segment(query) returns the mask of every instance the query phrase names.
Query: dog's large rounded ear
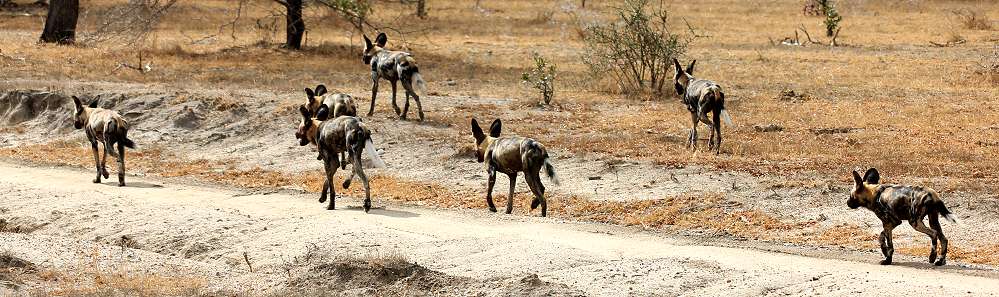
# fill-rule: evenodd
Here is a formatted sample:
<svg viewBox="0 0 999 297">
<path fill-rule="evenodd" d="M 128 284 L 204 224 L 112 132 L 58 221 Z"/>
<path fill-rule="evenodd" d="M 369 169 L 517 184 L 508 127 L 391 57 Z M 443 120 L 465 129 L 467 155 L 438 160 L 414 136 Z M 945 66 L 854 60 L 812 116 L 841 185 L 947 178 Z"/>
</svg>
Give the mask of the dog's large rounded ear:
<svg viewBox="0 0 999 297">
<path fill-rule="evenodd" d="M 329 118 L 330 110 L 327 104 L 322 104 L 319 108 L 316 114 L 316 119 L 321 121 L 325 121 Z"/>
<path fill-rule="evenodd" d="M 855 183 L 856 186 L 861 186 L 863 182 L 863 180 L 857 171 L 853 170 L 852 173 Z"/>
<path fill-rule="evenodd" d="M 488 134 L 492 137 L 499 137 L 501 132 L 501 128 L 502 124 L 500 119 L 497 119 L 491 124 L 490 129 L 490 134 Z"/>
<path fill-rule="evenodd" d="M 309 103 L 313 102 L 315 99 L 316 94 L 315 93 L 313 90 L 307 87 L 304 90 L 307 96 Z"/>
<path fill-rule="evenodd" d="M 675 70 L 677 74 L 678 75 L 683 72 L 683 68 L 679 62 L 676 58 L 673 58 L 673 62 L 675 67 Z"/>
<path fill-rule="evenodd" d="M 328 92 L 326 86 L 322 84 L 319 84 L 315 89 L 315 96 L 321 96 L 327 93 Z"/>
<path fill-rule="evenodd" d="M 692 75 L 694 71 L 694 67 L 696 62 L 696 60 L 693 60 L 688 66 L 685 71 L 688 74 Z"/>
<path fill-rule="evenodd" d="M 365 43 L 365 50 L 366 50 L 372 47 L 372 43 L 370 39 L 366 35 L 362 35 Z"/>
<path fill-rule="evenodd" d="M 473 118 L 471 121 L 471 129 L 474 137 L 477 141 L 478 142 L 485 138 L 485 136 L 476 119 Z"/>
<path fill-rule="evenodd" d="M 870 168 L 865 174 L 863 180 L 865 182 L 869 184 L 879 184 L 880 180 L 880 175 L 877 169 L 874 168 Z"/>
<path fill-rule="evenodd" d="M 300 110 L 300 113 L 306 121 L 307 123 L 311 116 L 310 114 L 307 107 L 304 105 L 300 105 L 299 112 Z"/>
<path fill-rule="evenodd" d="M 386 34 L 384 33 L 379 33 L 376 38 L 375 43 L 380 47 L 384 47 L 386 44 L 388 39 Z"/>
<path fill-rule="evenodd" d="M 95 98 L 93 101 L 92 100 L 88 106 L 90 108 L 96 108 L 98 107 L 99 99 Z"/>
<path fill-rule="evenodd" d="M 76 108 L 78 109 L 82 109 L 82 103 L 80 99 L 77 96 L 73 95 L 75 96 L 71 96 Z"/>
</svg>

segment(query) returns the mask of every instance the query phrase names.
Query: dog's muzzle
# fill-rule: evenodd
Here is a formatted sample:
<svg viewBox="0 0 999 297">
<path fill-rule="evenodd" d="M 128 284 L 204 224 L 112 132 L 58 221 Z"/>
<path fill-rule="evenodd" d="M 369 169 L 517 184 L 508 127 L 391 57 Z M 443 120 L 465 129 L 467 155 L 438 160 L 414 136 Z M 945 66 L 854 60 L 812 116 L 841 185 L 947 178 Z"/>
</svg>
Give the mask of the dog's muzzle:
<svg viewBox="0 0 999 297">
<path fill-rule="evenodd" d="M 300 146 L 305 146 L 309 144 L 309 142 L 308 140 L 304 138 L 300 138 L 299 141 Z"/>
<path fill-rule="evenodd" d="M 79 122 L 74 122 L 74 125 L 75 129 L 81 129 L 83 128 L 83 124 Z"/>
<path fill-rule="evenodd" d="M 362 59 L 365 65 L 369 65 L 372 59 L 372 57 L 370 56 L 363 56 Z"/>
<path fill-rule="evenodd" d="M 848 200 L 847 203 L 848 207 L 852 209 L 856 209 L 859 208 L 859 203 L 853 200 Z"/>
</svg>

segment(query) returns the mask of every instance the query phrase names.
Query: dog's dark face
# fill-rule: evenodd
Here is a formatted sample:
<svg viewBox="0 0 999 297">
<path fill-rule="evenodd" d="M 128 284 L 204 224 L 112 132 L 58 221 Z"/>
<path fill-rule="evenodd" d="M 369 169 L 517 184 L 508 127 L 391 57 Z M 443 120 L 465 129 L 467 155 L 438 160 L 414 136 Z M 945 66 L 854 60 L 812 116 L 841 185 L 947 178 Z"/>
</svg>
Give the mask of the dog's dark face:
<svg viewBox="0 0 999 297">
<path fill-rule="evenodd" d="M 877 185 L 880 181 L 879 173 L 876 169 L 872 168 L 866 172 L 864 177 L 862 179 L 857 171 L 851 171 L 854 179 L 854 187 L 847 202 L 847 206 L 852 209 L 856 209 L 862 206 L 867 205 L 876 199 L 875 194 L 875 187 L 871 185 Z"/>
<path fill-rule="evenodd" d="M 374 56 L 384 47 L 387 42 L 387 35 L 384 33 L 379 33 L 376 37 L 374 44 L 365 34 L 363 37 L 365 42 L 365 46 L 362 55 L 362 60 L 366 66 L 367 65 L 370 64 Z"/>
<path fill-rule="evenodd" d="M 302 116 L 302 120 L 299 125 L 296 131 L 295 135 L 299 142 L 300 146 L 305 146 L 314 141 L 313 138 L 315 134 L 315 129 L 317 129 L 312 120 L 309 111 L 303 104 L 300 108 L 300 112 Z"/>
<path fill-rule="evenodd" d="M 502 126 L 501 120 L 497 119 L 491 124 L 489 137 L 484 134 L 477 121 L 473 118 L 471 121 L 471 126 L 475 143 L 476 155 L 478 163 L 483 163 L 485 153 L 490 143 L 486 141 L 488 138 L 494 138 L 499 137 Z"/>
</svg>

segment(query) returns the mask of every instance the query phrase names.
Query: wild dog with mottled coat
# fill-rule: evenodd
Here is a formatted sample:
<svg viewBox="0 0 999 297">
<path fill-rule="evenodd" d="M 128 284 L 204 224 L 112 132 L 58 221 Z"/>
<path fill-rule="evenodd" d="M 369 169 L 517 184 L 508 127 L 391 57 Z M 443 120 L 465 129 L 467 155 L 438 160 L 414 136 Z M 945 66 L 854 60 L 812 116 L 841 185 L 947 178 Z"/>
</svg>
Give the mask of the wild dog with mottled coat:
<svg viewBox="0 0 999 297">
<path fill-rule="evenodd" d="M 328 93 L 327 89 L 324 85 L 320 84 L 313 90 L 305 87 L 305 91 L 307 96 L 307 101 L 306 106 L 313 117 L 319 117 L 318 114 L 322 108 L 332 109 L 332 118 L 336 118 L 342 116 L 357 116 L 357 107 L 351 95 L 340 93 Z M 341 169 L 344 169 L 349 162 L 343 151 L 340 156 Z M 324 121 L 328 116 L 322 118 Z"/>
<path fill-rule="evenodd" d="M 415 100 L 421 122 L 424 120 L 420 97 L 414 90 L 419 89 L 421 94 L 426 93 L 426 84 L 419 72 L 419 68 L 415 60 L 410 53 L 399 51 L 391 51 L 384 49 L 388 37 L 383 33 L 378 33 L 374 45 L 366 35 L 364 35 L 365 46 L 362 59 L 365 65 L 371 65 L 372 90 L 371 103 L 368 116 L 373 114 L 380 79 L 385 79 L 391 82 L 392 92 L 392 105 L 396 113 L 401 119 L 405 119 L 408 112 L 410 96 Z M 406 102 L 401 112 L 396 102 L 396 93 L 397 83 L 400 79 L 405 90 Z"/>
<path fill-rule="evenodd" d="M 709 137 L 709 150 L 716 149 L 716 153 L 720 153 L 721 141 L 721 125 L 720 120 L 724 120 L 727 125 L 732 125 L 731 119 L 724 107 L 725 99 L 721 86 L 710 80 L 700 79 L 693 76 L 694 67 L 696 60 L 692 61 L 685 71 L 677 60 L 673 59 L 675 70 L 674 80 L 676 92 L 682 99 L 691 115 L 692 126 L 688 139 L 688 146 L 696 150 L 697 132 L 698 123 L 703 122 L 711 128 L 711 133 Z M 712 113 L 712 120 L 707 117 L 708 112 Z"/>
<path fill-rule="evenodd" d="M 929 188 L 916 186 L 886 185 L 880 184 L 880 174 L 876 169 L 870 168 L 862 179 L 857 171 L 852 171 L 855 184 L 847 203 L 848 207 L 855 209 L 863 207 L 873 211 L 883 224 L 883 230 L 880 234 L 879 239 L 880 246 L 885 259 L 880 262 L 883 266 L 891 264 L 894 250 L 892 240 L 892 230 L 906 220 L 916 230 L 930 236 L 932 245 L 928 260 L 938 266 L 945 265 L 948 248 L 948 239 L 944 236 L 939 220 L 939 215 L 950 221 L 956 223 L 951 213 L 940 198 L 937 192 Z M 940 257 L 937 261 L 937 245 L 938 239 L 941 245 Z M 928 217 L 930 229 L 923 222 L 923 217 Z"/>
<path fill-rule="evenodd" d="M 333 119 L 323 120 L 319 118 L 313 118 L 304 104 L 299 110 L 303 118 L 296 132 L 296 137 L 302 146 L 310 144 L 317 145 L 324 166 L 326 177 L 319 202 L 324 203 L 327 198 L 326 194 L 328 189 L 330 194 L 329 210 L 335 209 L 335 193 L 333 185 L 334 176 L 340 164 L 339 158 L 335 157 L 340 153 L 347 152 L 352 164 L 353 169 L 351 174 L 343 183 L 343 188 L 348 188 L 354 176 L 358 176 L 362 181 L 365 191 L 365 198 L 363 206 L 365 213 L 371 209 L 369 180 L 362 169 L 361 152 L 366 151 L 371 156 L 374 167 L 384 167 L 384 163 L 378 156 L 371 139 L 371 132 L 357 117 L 343 116 Z"/>
<path fill-rule="evenodd" d="M 121 115 L 114 111 L 97 107 L 97 100 L 92 101 L 88 106 L 84 106 L 78 97 L 72 96 L 75 108 L 74 117 L 74 128 L 84 130 L 91 145 L 96 165 L 97 173 L 94 183 L 100 183 L 102 175 L 106 179 L 110 177 L 106 167 L 107 157 L 109 153 L 117 158 L 119 170 L 118 174 L 119 186 L 125 186 L 124 147 L 135 148 L 135 143 L 126 136 L 130 125 Z M 98 153 L 98 145 L 103 143 L 103 159 Z M 117 143 L 117 153 L 113 148 Z"/>
<path fill-rule="evenodd" d="M 328 93 L 327 89 L 324 85 L 320 84 L 313 90 L 305 87 L 305 91 L 307 96 L 307 101 L 306 105 L 310 113 L 315 117 L 320 107 L 325 104 L 332 110 L 332 118 L 343 116 L 357 116 L 357 107 L 353 98 L 350 94 L 336 93 Z"/>
<path fill-rule="evenodd" d="M 547 202 L 544 194 L 545 188 L 541 181 L 539 172 L 544 169 L 548 178 L 555 184 L 559 184 L 554 168 L 550 162 L 549 154 L 543 145 L 533 139 L 513 136 L 500 137 L 501 127 L 501 122 L 498 118 L 491 124 L 489 135 L 484 134 L 477 121 L 472 118 L 471 127 L 475 141 L 476 155 L 478 162 L 487 164 L 488 184 L 486 200 L 490 212 L 496 212 L 496 208 L 492 200 L 492 192 L 496 178 L 496 172 L 501 172 L 508 175 L 510 182 L 510 186 L 506 212 L 508 215 L 512 212 L 515 183 L 518 172 L 524 172 L 528 185 L 535 197 L 531 204 L 531 211 L 541 205 L 541 216 L 545 217 L 547 213 Z"/>
</svg>

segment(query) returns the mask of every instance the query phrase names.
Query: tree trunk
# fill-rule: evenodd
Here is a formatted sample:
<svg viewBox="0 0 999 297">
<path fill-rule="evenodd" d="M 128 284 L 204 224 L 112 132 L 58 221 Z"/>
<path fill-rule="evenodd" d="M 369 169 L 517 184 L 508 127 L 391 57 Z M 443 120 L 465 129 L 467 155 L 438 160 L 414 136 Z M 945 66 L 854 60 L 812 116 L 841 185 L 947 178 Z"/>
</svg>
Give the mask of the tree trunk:
<svg viewBox="0 0 999 297">
<path fill-rule="evenodd" d="M 426 0 L 417 0 L 417 16 L 420 18 L 425 18 L 427 17 L 427 13 L 425 3 L 426 5 Z"/>
<path fill-rule="evenodd" d="M 582 0 L 581 2 L 582 2 L 581 4 L 582 8 L 586 8 L 586 0 Z"/>
<path fill-rule="evenodd" d="M 303 0 L 288 0 L 286 6 L 287 10 L 286 21 L 287 19 L 286 32 L 286 47 L 292 49 L 298 50 L 301 49 L 303 36 L 306 29 L 304 21 L 302 18 L 302 14 Z"/>
<path fill-rule="evenodd" d="M 52 43 L 57 42 L 63 44 L 72 44 L 75 40 L 75 31 L 77 24 L 79 9 L 79 0 L 52 0 L 49 6 L 45 24 L 41 38 L 41 42 Z"/>
</svg>

